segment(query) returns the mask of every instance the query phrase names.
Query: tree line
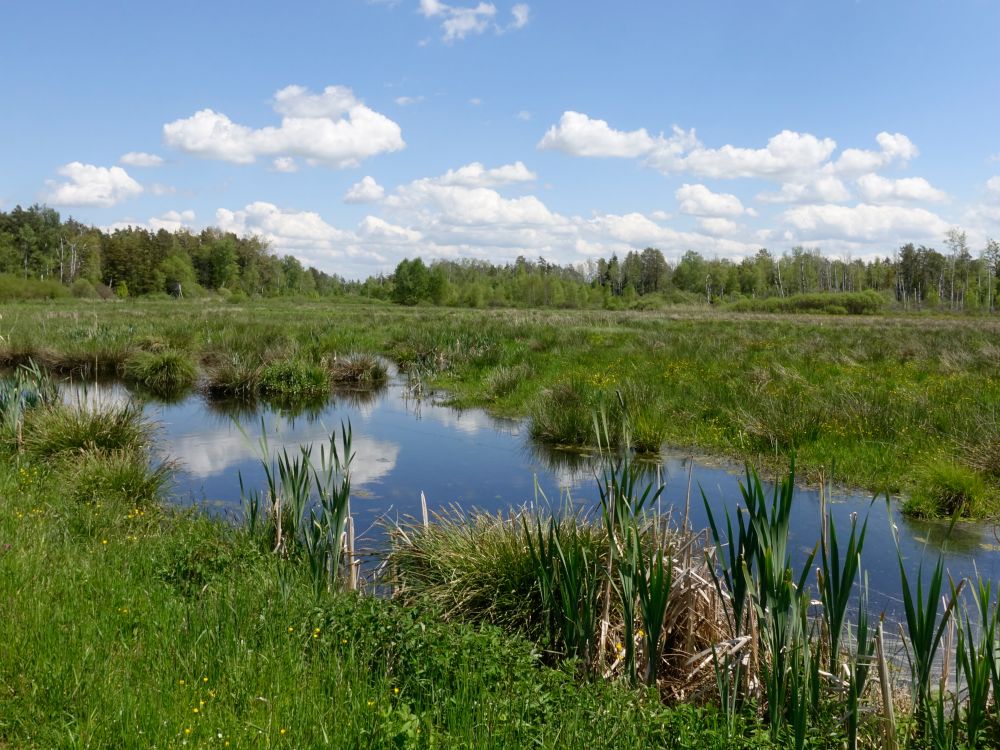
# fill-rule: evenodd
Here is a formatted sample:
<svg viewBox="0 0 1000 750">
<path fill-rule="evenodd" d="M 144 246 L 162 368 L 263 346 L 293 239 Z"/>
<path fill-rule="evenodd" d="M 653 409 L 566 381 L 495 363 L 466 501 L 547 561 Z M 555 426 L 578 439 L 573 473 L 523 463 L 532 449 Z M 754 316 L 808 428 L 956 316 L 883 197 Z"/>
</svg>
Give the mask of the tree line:
<svg viewBox="0 0 1000 750">
<path fill-rule="evenodd" d="M 708 258 L 689 250 L 673 265 L 655 247 L 571 265 L 556 265 L 541 257 L 534 261 L 519 257 L 515 262 L 501 265 L 479 260 L 439 260 L 427 265 L 420 258 L 402 260 L 390 277 L 371 277 L 358 287 L 358 293 L 403 304 L 423 303 L 474 307 L 493 306 L 556 307 L 643 307 L 680 302 L 716 303 L 811 294 L 875 292 L 909 309 L 996 310 L 1000 265 L 1000 243 L 990 239 L 976 256 L 972 255 L 965 232 L 953 229 L 945 239 L 944 252 L 922 245 L 906 244 L 887 255 L 866 260 L 826 257 L 820 250 L 796 247 L 778 256 L 765 249 L 742 259 Z"/>
<path fill-rule="evenodd" d="M 472 307 L 639 308 L 676 303 L 715 303 L 821 293 L 876 292 L 908 309 L 993 310 L 997 308 L 1000 243 L 992 239 L 974 253 L 964 232 L 954 228 L 944 237 L 943 250 L 909 243 L 885 255 L 867 260 L 824 256 L 819 250 L 795 247 L 779 256 L 764 248 L 742 259 L 709 258 L 690 250 L 671 264 L 659 249 L 650 247 L 574 264 L 559 265 L 541 257 L 500 264 L 476 259 L 423 261 L 419 258 L 402 260 L 391 274 L 380 274 L 356 282 L 306 266 L 292 256 L 274 255 L 263 238 L 206 229 L 198 233 L 129 227 L 107 231 L 63 218 L 52 208 L 36 205 L 0 213 L 0 296 L 17 296 L 19 281 L 31 282 L 47 296 L 72 293 L 78 296 L 199 295 L 207 291 L 252 296 L 326 296 L 347 294 L 411 305 L 426 304 Z"/>
<path fill-rule="evenodd" d="M 79 296 L 129 296 L 159 294 L 196 297 L 208 290 L 257 296 L 326 296 L 345 292 L 345 280 L 304 265 L 293 256 L 278 256 L 270 252 L 267 243 L 258 236 L 243 237 L 211 228 L 198 233 L 129 227 L 106 231 L 85 225 L 71 218 L 64 221 L 53 208 L 35 205 L 25 209 L 17 205 L 11 212 L 0 212 L 0 274 L 6 275 L 8 289 L 16 277 L 26 282 L 46 282 L 42 287 L 56 296 L 60 287 Z"/>
</svg>

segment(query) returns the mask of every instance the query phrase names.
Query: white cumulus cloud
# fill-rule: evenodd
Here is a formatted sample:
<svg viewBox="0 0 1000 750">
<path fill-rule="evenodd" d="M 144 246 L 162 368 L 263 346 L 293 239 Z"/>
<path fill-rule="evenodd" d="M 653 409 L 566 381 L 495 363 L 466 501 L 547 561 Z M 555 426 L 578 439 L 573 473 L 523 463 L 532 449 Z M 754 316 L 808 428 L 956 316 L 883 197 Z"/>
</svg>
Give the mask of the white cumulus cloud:
<svg viewBox="0 0 1000 750">
<path fill-rule="evenodd" d="M 179 211 L 171 210 L 158 217 L 151 218 L 149 222 L 149 226 L 154 232 L 163 229 L 169 232 L 175 232 L 185 229 L 192 229 L 196 218 L 196 213 L 192 210 Z"/>
<path fill-rule="evenodd" d="M 44 194 L 44 200 L 55 205 L 74 206 L 111 207 L 131 197 L 137 196 L 143 192 L 143 187 L 122 168 L 117 166 L 104 167 L 87 164 L 75 161 L 58 168 L 58 174 L 69 179 L 63 182 L 50 180 L 46 183 L 48 190 Z"/>
<path fill-rule="evenodd" d="M 723 236 L 735 234 L 739 227 L 735 222 L 729 219 L 720 217 L 705 217 L 699 219 L 699 224 L 702 230 L 710 235 L 717 236 Z"/>
<path fill-rule="evenodd" d="M 874 205 L 862 203 L 852 207 L 835 205 L 810 205 L 793 207 L 783 213 L 784 222 L 798 231 L 797 238 L 814 239 L 838 239 L 875 242 L 895 242 L 915 240 L 937 240 L 945 234 L 950 225 L 941 218 L 927 209 L 889 205 Z"/>
<path fill-rule="evenodd" d="M 891 179 L 870 172 L 858 178 L 857 183 L 860 195 L 867 203 L 881 203 L 902 201 L 925 202 L 941 202 L 947 200 L 948 196 L 945 192 L 932 186 L 926 179 L 919 177 Z"/>
<path fill-rule="evenodd" d="M 646 155 L 656 147 L 656 140 L 643 128 L 632 131 L 622 131 L 614 129 L 604 120 L 594 119 L 585 114 L 573 111 L 566 111 L 562 115 L 558 125 L 552 125 L 538 144 L 539 149 L 559 150 L 575 156 L 594 157 L 615 157 L 632 158 Z"/>
<path fill-rule="evenodd" d="M 701 176 L 717 178 L 749 178 L 784 179 L 794 175 L 818 170 L 829 158 L 836 148 L 836 142 L 829 138 L 820 139 L 811 134 L 785 130 L 770 138 L 765 147 L 756 149 L 737 147 L 728 144 L 716 149 L 700 147 L 694 149 L 677 162 L 676 167 Z"/>
<path fill-rule="evenodd" d="M 735 195 L 724 193 L 715 193 L 702 184 L 683 184 L 674 194 L 679 203 L 679 210 L 685 214 L 709 217 L 741 216 L 745 211 L 743 204 Z"/>
<path fill-rule="evenodd" d="M 528 169 L 521 160 L 511 164 L 503 165 L 499 167 L 488 169 L 480 162 L 474 162 L 454 170 L 450 170 L 435 181 L 442 185 L 456 185 L 470 187 L 492 187 L 533 181 L 537 179 L 537 175 Z"/>
<path fill-rule="evenodd" d="M 510 25 L 510 28 L 517 29 L 523 28 L 528 24 L 530 17 L 530 9 L 528 5 L 524 3 L 518 3 L 512 7 L 511 12 L 513 19 Z"/>
<path fill-rule="evenodd" d="M 216 213 L 216 220 L 220 229 L 240 235 L 259 234 L 276 246 L 292 249 L 309 248 L 329 248 L 329 243 L 348 238 L 347 234 L 327 223 L 318 213 L 281 208 L 271 203 L 259 201 L 247 205 L 243 210 L 232 211 L 221 207 Z"/>
<path fill-rule="evenodd" d="M 120 157 L 119 163 L 127 166 L 140 167 L 158 167 L 164 165 L 164 159 L 156 154 L 141 152 L 128 152 Z"/>
<path fill-rule="evenodd" d="M 497 34 L 523 28 L 530 22 L 530 6 L 524 3 L 517 3 L 510 8 L 511 19 L 508 24 L 497 23 L 498 8 L 491 2 L 483 2 L 470 6 L 449 5 L 438 0 L 420 0 L 419 11 L 424 17 L 439 20 L 443 34 L 442 38 L 447 43 L 463 39 L 471 35 L 480 35 L 490 30 Z"/>
<path fill-rule="evenodd" d="M 811 203 L 815 202 L 830 203 L 838 203 L 850 200 L 852 195 L 840 178 L 827 174 L 815 178 L 792 182 L 784 182 L 778 192 L 763 192 L 757 195 L 757 200 L 766 203 Z"/>
<path fill-rule="evenodd" d="M 234 122 L 224 114 L 210 109 L 202 110 L 189 117 L 165 124 L 163 128 L 165 142 L 170 146 L 200 157 L 249 164 L 261 156 L 282 158 L 301 157 L 312 163 L 321 163 L 336 168 L 354 167 L 369 156 L 401 150 L 405 146 L 399 125 L 360 102 L 348 87 L 328 86 L 320 94 L 313 94 L 303 87 L 292 85 L 278 91 L 274 98 L 274 110 L 282 116 L 280 125 L 255 129 Z"/>
<path fill-rule="evenodd" d="M 290 157 L 277 157 L 272 162 L 272 167 L 274 171 L 285 173 L 294 173 L 298 171 L 299 167 L 294 158 Z"/>
<path fill-rule="evenodd" d="M 832 167 L 836 173 L 848 175 L 859 175 L 877 170 L 897 161 L 904 164 L 919 154 L 918 149 L 906 135 L 896 133 L 881 132 L 875 137 L 880 149 L 876 151 L 851 148 L 844 150 Z"/>
<path fill-rule="evenodd" d="M 371 176 L 366 176 L 350 187 L 345 195 L 343 199 L 346 203 L 367 203 L 379 201 L 383 198 L 385 191 L 383 187 Z"/>
</svg>

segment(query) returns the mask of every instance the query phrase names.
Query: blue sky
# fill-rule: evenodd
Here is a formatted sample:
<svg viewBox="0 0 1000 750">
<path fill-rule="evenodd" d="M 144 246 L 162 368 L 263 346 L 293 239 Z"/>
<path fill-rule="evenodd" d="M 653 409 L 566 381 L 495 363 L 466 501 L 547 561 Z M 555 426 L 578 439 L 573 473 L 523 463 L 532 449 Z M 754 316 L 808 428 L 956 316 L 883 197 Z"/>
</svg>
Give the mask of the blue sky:
<svg viewBox="0 0 1000 750">
<path fill-rule="evenodd" d="M 906 241 L 940 246 L 950 226 L 966 230 L 974 253 L 1000 232 L 1000 64 L 995 52 L 1000 3 L 983 0 L 844 2 L 508 2 L 339 0 L 325 3 L 126 2 L 7 4 L 0 29 L 3 107 L 0 119 L 0 209 L 42 201 L 89 224 L 201 229 L 206 226 L 266 236 L 275 249 L 350 278 L 391 270 L 402 257 L 477 257 L 503 262 L 524 254 L 566 264 L 655 245 L 673 260 L 690 248 L 710 256 L 739 258 L 763 246 L 780 253 L 797 244 L 841 256 L 885 255 Z"/>
</svg>

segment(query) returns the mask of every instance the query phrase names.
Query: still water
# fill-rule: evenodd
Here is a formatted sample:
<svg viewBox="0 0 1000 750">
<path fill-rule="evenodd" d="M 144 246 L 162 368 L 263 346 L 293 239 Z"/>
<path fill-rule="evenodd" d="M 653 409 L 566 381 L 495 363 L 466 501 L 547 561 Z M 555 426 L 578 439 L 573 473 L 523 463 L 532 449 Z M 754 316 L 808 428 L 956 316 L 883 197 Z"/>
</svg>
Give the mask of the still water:
<svg viewBox="0 0 1000 750">
<path fill-rule="evenodd" d="M 379 392 L 336 393 L 322 403 L 294 411 L 261 404 L 253 406 L 217 403 L 195 394 L 173 403 L 143 401 L 144 412 L 156 425 L 157 451 L 178 464 L 171 499 L 178 504 L 199 506 L 213 515 L 241 516 L 240 475 L 247 487 L 263 487 L 264 476 L 260 460 L 260 438 L 265 432 L 271 452 L 313 444 L 315 453 L 349 420 L 353 432 L 352 507 L 362 546 L 377 547 L 383 534 L 381 521 L 420 516 L 420 493 L 424 492 L 431 512 L 458 508 L 498 512 L 541 500 L 542 492 L 552 506 L 567 500 L 593 509 L 599 502 L 595 474 L 600 468 L 592 456 L 546 449 L 532 442 L 524 421 L 497 419 L 481 410 L 456 410 L 429 398 L 411 399 L 403 382 L 396 379 Z M 842 538 L 846 538 L 852 512 L 871 517 L 862 563 L 869 576 L 871 607 L 896 620 L 900 614 L 898 562 L 890 525 L 896 525 L 900 551 L 912 576 L 924 559 L 931 566 L 942 553 L 948 573 L 956 579 L 977 573 L 994 579 L 1000 572 L 1000 545 L 990 524 L 959 524 L 949 531 L 949 523 L 916 521 L 902 517 L 898 504 L 860 492 L 838 491 L 829 503 Z M 651 481 L 663 481 L 660 509 L 682 519 L 691 482 L 690 523 L 697 529 L 708 526 L 702 491 L 718 517 L 727 507 L 732 513 L 741 497 L 742 467 L 666 449 L 648 467 Z M 794 502 L 790 545 L 800 566 L 819 538 L 820 496 L 816 488 L 799 487 Z M 115 402 L 134 398 L 122 385 L 68 386 L 65 397 L 71 401 Z"/>
</svg>

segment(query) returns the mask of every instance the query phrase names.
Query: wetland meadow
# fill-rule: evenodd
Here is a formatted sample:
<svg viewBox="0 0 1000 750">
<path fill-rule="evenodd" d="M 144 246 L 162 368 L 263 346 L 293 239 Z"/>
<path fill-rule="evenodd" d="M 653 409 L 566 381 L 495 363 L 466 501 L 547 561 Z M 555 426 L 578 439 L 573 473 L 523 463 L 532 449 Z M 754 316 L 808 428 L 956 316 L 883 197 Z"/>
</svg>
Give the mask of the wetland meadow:
<svg viewBox="0 0 1000 750">
<path fill-rule="evenodd" d="M 209 299 L 29 302 L 5 305 L 0 319 L 3 437 L 0 595 L 4 600 L 0 737 L 15 747 L 200 746 L 539 747 L 979 747 L 997 739 L 997 536 L 1000 324 L 987 317 L 924 314 L 804 315 L 679 308 L 663 311 L 458 310 L 365 303 Z"/>
</svg>

